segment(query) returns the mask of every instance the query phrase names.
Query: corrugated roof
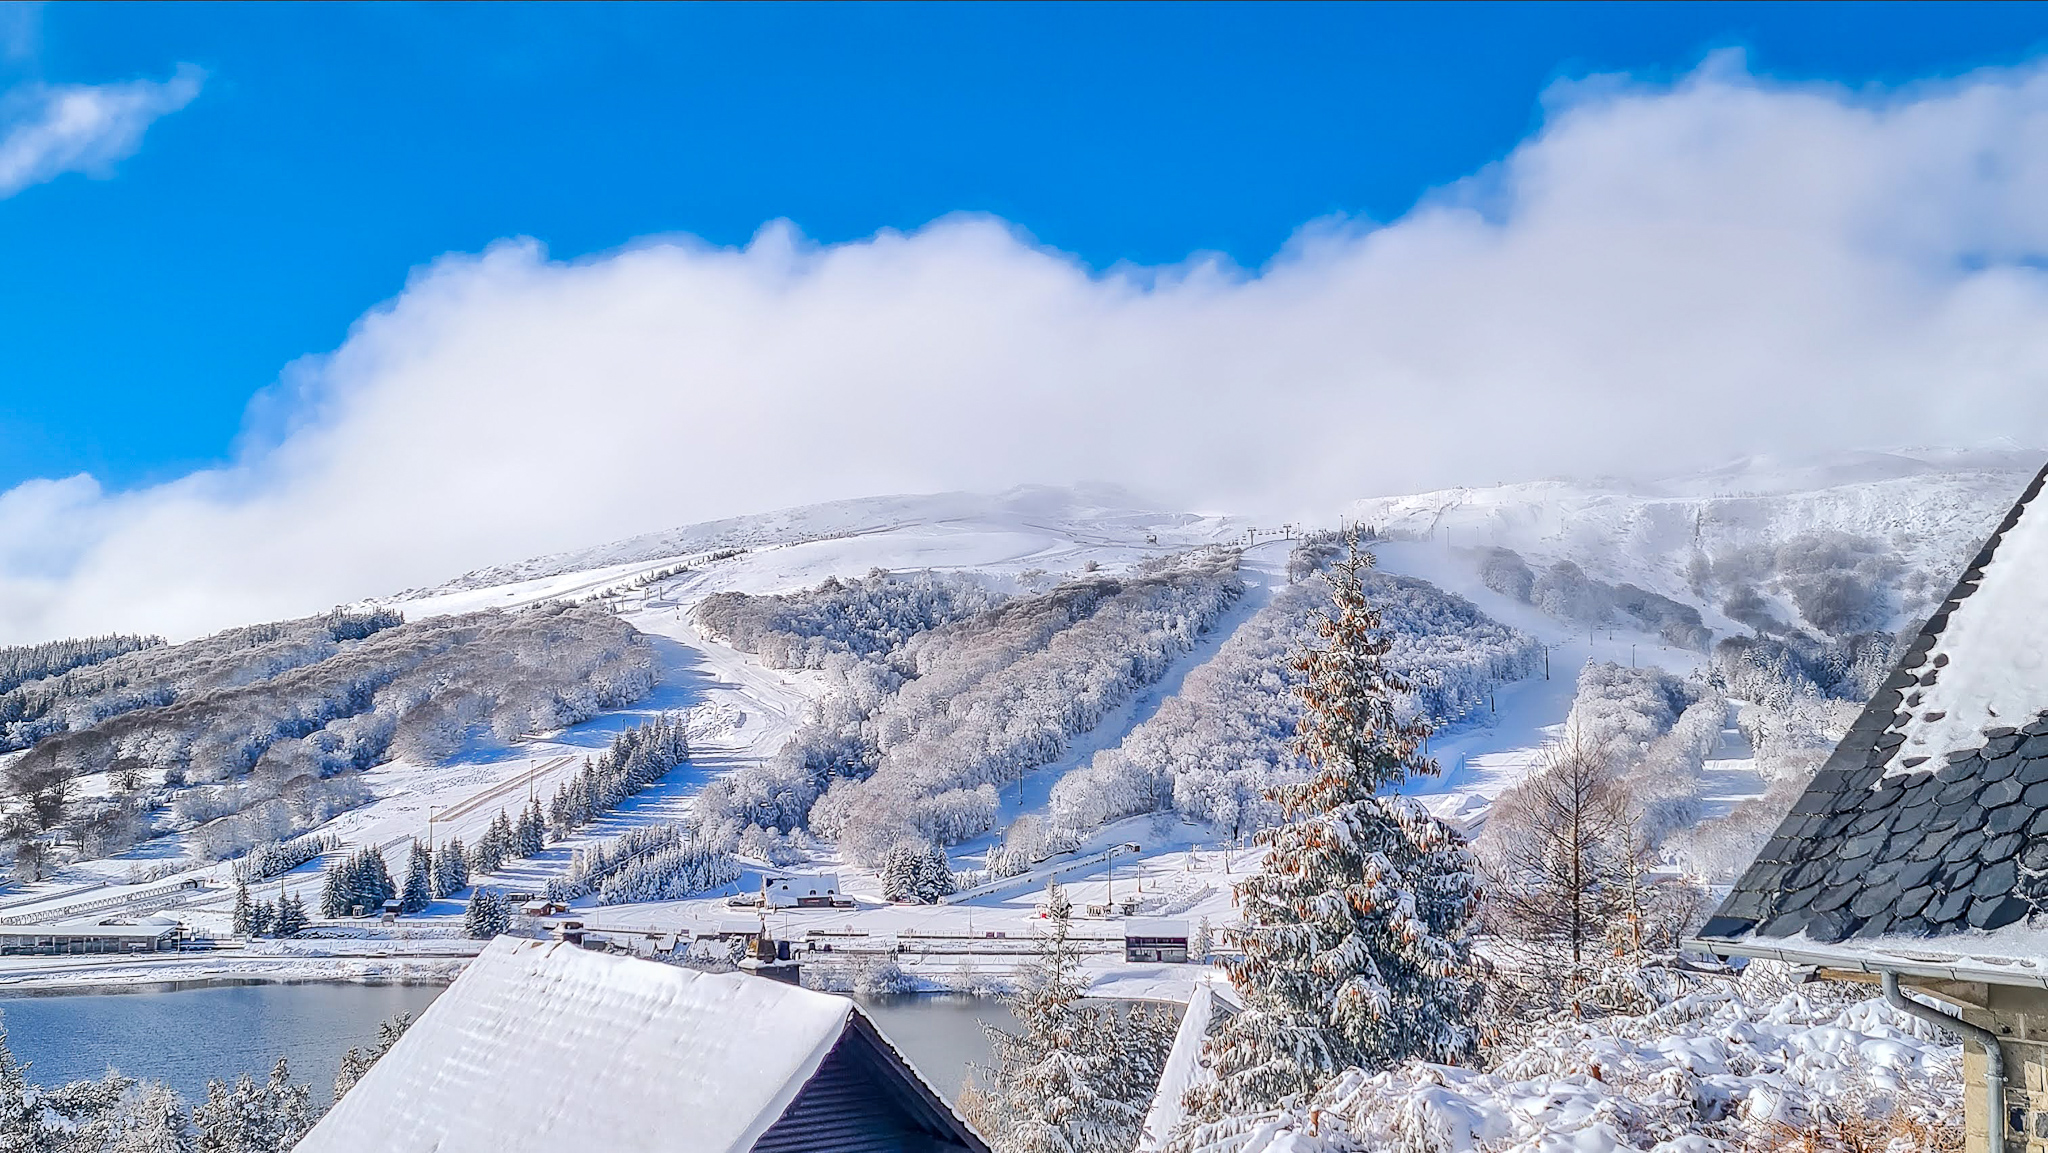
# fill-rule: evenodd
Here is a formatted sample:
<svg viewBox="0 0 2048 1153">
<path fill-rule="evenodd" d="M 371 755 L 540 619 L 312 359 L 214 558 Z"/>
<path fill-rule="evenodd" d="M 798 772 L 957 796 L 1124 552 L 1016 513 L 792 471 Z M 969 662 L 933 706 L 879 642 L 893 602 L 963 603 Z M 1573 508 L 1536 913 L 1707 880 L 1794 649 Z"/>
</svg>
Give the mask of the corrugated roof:
<svg viewBox="0 0 2048 1153">
<path fill-rule="evenodd" d="M 1977 959 L 2039 956 L 2048 907 L 2048 509 L 2035 511 L 2048 471 L 2038 475 L 1916 638 L 1834 753 L 1699 935 L 1702 945 L 1729 955 L 1773 955 L 1784 950 L 1834 952 L 1866 962 L 1905 942 L 1945 937 Z"/>
</svg>

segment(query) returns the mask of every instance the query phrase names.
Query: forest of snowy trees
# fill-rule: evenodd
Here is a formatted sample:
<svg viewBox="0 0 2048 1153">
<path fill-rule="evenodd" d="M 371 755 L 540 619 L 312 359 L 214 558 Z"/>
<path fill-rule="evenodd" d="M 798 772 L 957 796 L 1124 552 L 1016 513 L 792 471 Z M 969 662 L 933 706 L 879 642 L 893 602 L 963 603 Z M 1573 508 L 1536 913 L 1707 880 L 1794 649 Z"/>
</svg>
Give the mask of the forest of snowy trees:
<svg viewBox="0 0 2048 1153">
<path fill-rule="evenodd" d="M 898 575 L 875 569 L 864 578 L 832 578 L 811 589 L 789 594 L 759 596 L 733 592 L 709 595 L 695 608 L 694 619 L 705 632 L 758 657 L 771 668 L 822 669 L 832 655 L 843 654 L 863 658 L 882 657 L 900 648 L 914 635 L 991 609 L 1005 598 L 971 575 L 926 573 Z"/>
<path fill-rule="evenodd" d="M 173 827 L 190 829 L 199 852 L 220 858 L 312 828 L 368 798 L 358 773 L 394 755 L 424 762 L 439 761 L 486 727 L 500 739 L 566 725 L 644 697 L 657 677 L 653 652 L 636 629 L 601 609 L 554 604 L 515 612 L 486 611 L 407 624 L 390 611 L 347 612 L 237 629 L 178 645 L 146 645 L 9 689 L 0 698 L 5 747 L 27 750 L 6 769 L 7 840 L 33 857 L 67 835 L 87 856 L 118 852 L 149 832 L 158 806 L 170 804 Z M 78 776 L 105 772 L 112 795 L 85 802 L 75 797 Z"/>
<path fill-rule="evenodd" d="M 812 709 L 802 729 L 775 758 L 707 786 L 699 805 L 707 820 L 782 830 L 807 829 L 838 840 L 851 859 L 878 865 L 898 843 L 953 844 L 993 827 L 997 789 L 1061 755 L 1069 741 L 1164 672 L 1243 592 L 1235 552 L 1215 551 L 1153 561 L 1127 576 L 1084 576 L 1040 593 L 1016 597 L 966 617 L 916 633 L 866 659 L 840 653 L 825 663 L 833 687 Z"/>
<path fill-rule="evenodd" d="M 1290 773 L 1294 761 L 1287 750 L 1300 714 L 1299 677 L 1288 665 L 1286 656 L 1312 634 L 1313 614 L 1329 605 L 1330 588 L 1318 575 L 1282 590 L 1200 666 L 1190 671 L 1180 690 L 1114 748 L 1105 750 L 1058 781 L 1053 791 L 1049 850 L 1122 817 L 1168 809 L 1236 838 L 1272 822 L 1276 813 L 1264 793 Z M 1418 579 L 1367 571 L 1360 578 L 1380 615 L 1390 647 L 1386 664 L 1411 679 L 1395 704 L 1403 715 L 1449 724 L 1484 702 L 1493 686 L 1540 673 L 1543 655 L 1536 639 L 1493 621 L 1465 600 Z"/>
</svg>

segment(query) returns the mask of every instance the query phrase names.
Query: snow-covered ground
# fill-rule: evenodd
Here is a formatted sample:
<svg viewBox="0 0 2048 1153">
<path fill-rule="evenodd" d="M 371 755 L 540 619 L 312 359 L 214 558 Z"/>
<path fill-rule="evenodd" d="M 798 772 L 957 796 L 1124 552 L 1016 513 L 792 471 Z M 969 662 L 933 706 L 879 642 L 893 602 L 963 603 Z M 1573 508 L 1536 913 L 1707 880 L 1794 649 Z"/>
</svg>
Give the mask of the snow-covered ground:
<svg viewBox="0 0 2048 1153">
<path fill-rule="evenodd" d="M 824 685 L 818 673 L 782 673 L 695 632 L 689 611 L 712 592 L 779 593 L 878 568 L 970 572 L 1013 592 L 1097 568 L 1111 573 L 1199 545 L 1246 542 L 1249 520 L 1143 509 L 1121 493 L 1023 488 L 993 497 L 958 494 L 851 501 L 694 526 L 480 572 L 379 601 L 418 617 L 558 598 L 603 598 L 657 643 L 664 679 L 653 695 L 633 707 L 508 747 L 480 743 L 443 765 L 385 764 L 366 775 L 376 799 L 324 827 L 348 846 L 379 845 L 396 870 L 414 836 L 475 838 L 496 814 L 548 795 L 619 730 L 659 712 L 689 713 L 694 761 L 563 843 L 482 881 L 514 891 L 538 891 L 581 844 L 683 813 L 707 780 L 776 752 Z M 1569 557 L 1605 580 L 1626 580 L 1690 601 L 1683 564 L 1698 542 L 1767 540 L 1816 527 L 1883 535 L 1915 563 L 1948 571 L 1979 522 L 2000 512 L 2021 478 L 2020 462 L 2000 458 L 1937 459 L 1891 454 L 1809 469 L 1759 465 L 1652 487 L 1545 482 L 1357 502 L 1345 518 L 1412 537 L 1376 546 L 1380 568 L 1431 581 L 1546 644 L 1550 675 L 1502 686 L 1489 708 L 1440 733 L 1430 748 L 1444 772 L 1410 790 L 1439 814 L 1476 825 L 1491 799 L 1539 764 L 1568 712 L 1579 669 L 1590 660 L 1661 666 L 1682 676 L 1704 658 L 1635 629 L 1580 629 L 1488 588 L 1478 574 L 1479 545 L 1514 546 L 1536 563 Z M 828 847 L 802 869 L 839 871 L 860 909 L 775 915 L 770 927 L 798 936 L 815 929 L 894 945 L 925 938 L 898 962 L 940 985 L 1004 971 L 1004 942 L 1028 938 L 1042 893 L 1031 888 L 935 908 L 883 905 L 876 879 L 846 867 Z M 208 932 L 224 932 L 232 893 L 227 866 L 179 867 L 184 848 L 179 837 L 155 840 L 122 858 L 70 866 L 50 881 L 0 897 L 0 919 L 127 918 L 164 911 Z M 1231 879 L 1253 865 L 1250 851 L 1229 852 L 1209 829 L 1141 817 L 1102 830 L 1081 852 L 1134 841 L 1141 851 L 1114 859 L 1118 896 L 1142 893 L 1147 914 L 1227 921 Z M 1285 582 L 1289 541 L 1266 539 L 1243 554 L 1249 594 L 1158 681 L 1004 796 L 1001 821 L 1044 808 L 1053 782 L 1143 721 Z M 0 982 L 97 982 L 155 966 L 234 965 L 237 973 L 303 973 L 340 947 L 307 940 L 286 951 L 249 950 L 231 957 L 0 965 Z M 588 911 L 593 926 L 710 930 L 743 916 L 717 897 Z M 1709 765 L 1708 816 L 1762 791 L 1741 735 L 1730 729 Z M 1092 963 L 1103 988 L 1171 993 L 1193 978 L 1180 967 L 1127 966 L 1107 955 Z M 291 891 L 316 897 L 322 860 L 258 887 L 259 898 Z M 1069 879 L 1078 906 L 1105 903 L 1108 869 Z M 412 923 L 447 928 L 461 910 L 444 901 Z M 973 867 L 993 837 L 957 847 L 956 864 Z M 321 975 L 371 975 L 362 960 L 335 961 Z M 977 943 L 947 950 L 928 947 L 939 934 Z M 1701 603 L 1709 624 L 1724 634 L 1736 626 Z M 1115 937 L 1118 925 L 1107 918 L 1087 929 Z M 198 892 L 174 888 L 189 877 L 206 883 Z"/>
</svg>

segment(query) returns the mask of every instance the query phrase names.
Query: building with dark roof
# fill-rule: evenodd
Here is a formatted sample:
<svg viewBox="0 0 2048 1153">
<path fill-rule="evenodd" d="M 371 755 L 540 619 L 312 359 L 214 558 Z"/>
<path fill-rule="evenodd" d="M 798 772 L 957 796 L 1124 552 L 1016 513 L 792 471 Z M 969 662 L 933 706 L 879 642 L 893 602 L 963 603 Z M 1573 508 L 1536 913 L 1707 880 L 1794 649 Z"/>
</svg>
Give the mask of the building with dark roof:
<svg viewBox="0 0 2048 1153">
<path fill-rule="evenodd" d="M 851 1000 L 738 974 L 706 974 L 649 961 L 592 953 L 568 943 L 497 938 L 295 1148 L 298 1153 L 548 1153 L 569 1149 L 624 1153 L 990 1153 L 986 1145 Z"/>
<path fill-rule="evenodd" d="M 2048 1151 L 2048 500 L 2041 500 L 2045 469 L 1978 553 L 1800 799 L 1691 946 L 1724 957 L 1770 958 L 1814 969 L 1826 976 L 1880 983 L 1893 1006 L 1965 1034 L 1967 1150 Z M 1907 990 L 1943 1001 L 1958 1018 L 1943 1015 Z"/>
</svg>

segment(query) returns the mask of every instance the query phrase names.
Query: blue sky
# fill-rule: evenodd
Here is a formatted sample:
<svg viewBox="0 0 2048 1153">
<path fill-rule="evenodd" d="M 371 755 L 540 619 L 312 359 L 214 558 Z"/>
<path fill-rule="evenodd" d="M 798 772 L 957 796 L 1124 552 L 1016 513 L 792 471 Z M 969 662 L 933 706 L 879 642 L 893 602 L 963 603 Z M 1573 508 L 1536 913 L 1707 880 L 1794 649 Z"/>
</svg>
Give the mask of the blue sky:
<svg viewBox="0 0 2048 1153">
<path fill-rule="evenodd" d="M 72 4 L 6 12 L 0 92 L 173 79 L 181 65 L 204 71 L 196 95 L 151 123 L 132 155 L 29 185 L 0 201 L 0 484 L 87 471 L 115 489 L 162 481 L 231 456 L 247 403 L 297 357 L 335 350 L 364 311 L 400 292 L 417 266 L 506 237 L 534 236 L 557 258 L 602 252 L 638 238 L 679 231 L 731 246 L 778 217 L 826 243 L 919 226 L 954 210 L 992 212 L 1091 266 L 1170 263 L 1208 249 L 1258 267 L 1303 223 L 1331 213 L 1394 220 L 1427 191 L 1496 162 L 1542 123 L 1541 93 L 1556 80 L 1617 71 L 1654 83 L 1686 73 L 1713 47 L 1744 46 L 1752 69 L 1774 77 L 1892 84 L 2029 59 L 2048 36 L 2048 8 L 2035 5 L 1056 6 L 280 6 Z"/>
</svg>

